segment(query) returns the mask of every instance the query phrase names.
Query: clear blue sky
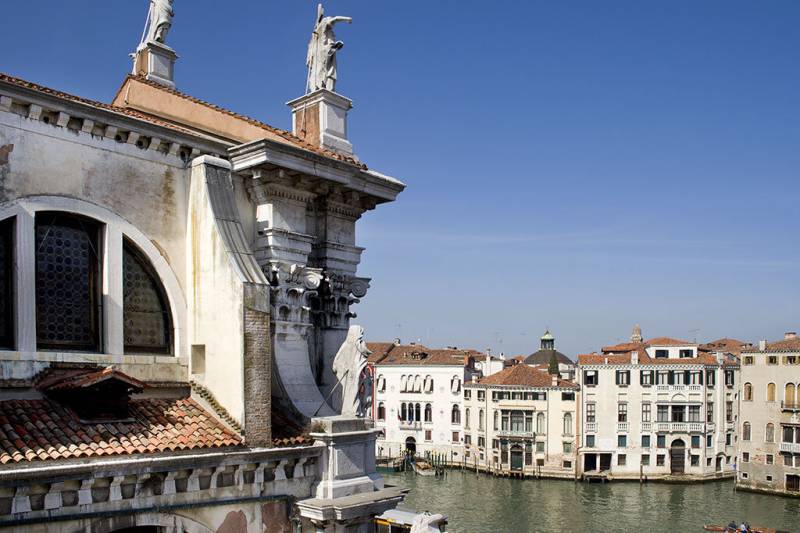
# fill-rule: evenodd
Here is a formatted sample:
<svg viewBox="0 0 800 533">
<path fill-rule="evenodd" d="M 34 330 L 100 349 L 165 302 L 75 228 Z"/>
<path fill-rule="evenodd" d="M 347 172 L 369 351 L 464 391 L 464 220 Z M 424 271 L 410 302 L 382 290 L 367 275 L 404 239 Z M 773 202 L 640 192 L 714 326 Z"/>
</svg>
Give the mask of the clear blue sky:
<svg viewBox="0 0 800 533">
<path fill-rule="evenodd" d="M 427 344 L 468 346 L 513 354 L 533 352 L 546 325 L 555 333 L 558 347 L 570 356 L 628 336 L 633 323 L 641 322 L 645 336 L 666 335 L 704 340 L 725 336 L 752 340 L 780 337 L 785 330 L 800 329 L 800 254 L 797 249 L 800 214 L 800 3 L 795 0 L 746 1 L 732 0 L 434 1 L 338 0 L 325 3 L 330 14 L 353 16 L 353 26 L 340 25 L 338 35 L 347 43 L 340 56 L 340 92 L 354 99 L 349 131 L 356 151 L 369 166 L 404 180 L 409 187 L 395 203 L 366 214 L 359 225 L 359 243 L 367 247 L 360 273 L 374 278 L 372 289 L 357 311 L 370 339 L 419 339 Z M 305 49 L 316 6 L 313 1 L 175 0 L 176 20 L 168 41 L 180 55 L 176 76 L 180 90 L 288 129 L 290 111 L 283 104 L 303 91 Z M 4 2 L 0 36 L 2 71 L 88 97 L 109 101 L 129 68 L 128 54 L 138 43 L 147 8 L 147 0 L 42 0 L 35 2 Z"/>
</svg>

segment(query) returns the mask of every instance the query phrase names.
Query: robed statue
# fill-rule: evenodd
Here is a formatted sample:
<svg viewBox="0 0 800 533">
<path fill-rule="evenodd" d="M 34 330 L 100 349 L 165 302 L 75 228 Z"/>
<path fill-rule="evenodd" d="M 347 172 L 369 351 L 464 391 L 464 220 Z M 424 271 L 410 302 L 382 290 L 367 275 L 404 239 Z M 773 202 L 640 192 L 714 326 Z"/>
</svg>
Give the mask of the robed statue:
<svg viewBox="0 0 800 533">
<path fill-rule="evenodd" d="M 312 92 L 321 89 L 327 89 L 334 92 L 337 76 L 337 70 L 336 53 L 343 47 L 344 43 L 336 40 L 334 32 L 334 25 L 340 22 L 352 23 L 352 17 L 325 17 L 323 5 L 318 4 L 316 23 L 309 43 L 306 64 L 308 68 L 307 92 Z"/>
<path fill-rule="evenodd" d="M 340 396 L 342 400 L 341 409 L 341 414 L 346 415 L 365 416 L 370 407 L 371 389 L 367 368 L 367 359 L 371 352 L 367 348 L 364 338 L 364 329 L 356 324 L 349 327 L 346 339 L 339 349 L 333 361 L 333 371 L 341 389 Z"/>
<path fill-rule="evenodd" d="M 147 21 L 139 48 L 149 43 L 156 43 L 165 44 L 167 35 L 171 27 L 174 15 L 173 6 L 173 0 L 150 0 L 150 7 Z"/>
</svg>

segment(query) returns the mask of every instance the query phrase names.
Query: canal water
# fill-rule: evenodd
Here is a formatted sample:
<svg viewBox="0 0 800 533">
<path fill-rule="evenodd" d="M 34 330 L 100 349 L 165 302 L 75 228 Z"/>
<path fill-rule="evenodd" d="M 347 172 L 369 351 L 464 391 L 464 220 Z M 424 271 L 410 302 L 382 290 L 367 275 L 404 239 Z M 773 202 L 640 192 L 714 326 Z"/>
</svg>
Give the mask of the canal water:
<svg viewBox="0 0 800 533">
<path fill-rule="evenodd" d="M 687 484 L 673 484 L 622 482 L 595 484 L 557 480 L 521 480 L 495 477 L 453 470 L 444 478 L 417 476 L 413 472 L 384 474 L 387 483 L 412 489 L 402 507 L 419 511 L 441 512 L 449 517 L 448 531 L 454 533 L 554 532 L 701 532 L 705 523 L 727 524 L 732 520 L 747 520 L 752 524 L 800 533 L 800 499 L 795 499 L 734 491 L 733 481 Z"/>
</svg>

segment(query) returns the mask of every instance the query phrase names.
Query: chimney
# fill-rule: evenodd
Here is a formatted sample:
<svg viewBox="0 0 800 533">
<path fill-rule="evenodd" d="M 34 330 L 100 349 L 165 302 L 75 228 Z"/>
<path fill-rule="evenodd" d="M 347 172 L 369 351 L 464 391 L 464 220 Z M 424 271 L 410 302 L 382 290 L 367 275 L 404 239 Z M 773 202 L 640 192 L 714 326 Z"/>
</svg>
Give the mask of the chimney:
<svg viewBox="0 0 800 533">
<path fill-rule="evenodd" d="M 551 376 L 552 380 L 552 386 L 557 387 L 558 385 L 559 380 L 559 376 L 557 375 L 553 375 Z"/>
<path fill-rule="evenodd" d="M 797 333 L 793 331 L 791 331 L 785 333 L 784 338 L 786 340 L 792 340 L 797 338 Z"/>
<path fill-rule="evenodd" d="M 399 346 L 401 343 L 401 339 L 399 338 L 395 338 L 393 343 L 395 346 Z"/>
<path fill-rule="evenodd" d="M 759 351 L 763 352 L 766 351 L 767 343 L 767 341 L 765 340 L 760 340 L 758 344 L 759 348 Z"/>
<path fill-rule="evenodd" d="M 639 363 L 639 352 L 634 350 L 631 354 L 631 364 L 634 365 L 638 365 Z"/>
<path fill-rule="evenodd" d="M 347 140 L 347 115 L 352 106 L 352 101 L 345 97 L 326 89 L 320 89 L 286 103 L 292 110 L 293 134 L 317 147 L 330 150 L 346 156 L 353 156 L 352 144 Z"/>
</svg>

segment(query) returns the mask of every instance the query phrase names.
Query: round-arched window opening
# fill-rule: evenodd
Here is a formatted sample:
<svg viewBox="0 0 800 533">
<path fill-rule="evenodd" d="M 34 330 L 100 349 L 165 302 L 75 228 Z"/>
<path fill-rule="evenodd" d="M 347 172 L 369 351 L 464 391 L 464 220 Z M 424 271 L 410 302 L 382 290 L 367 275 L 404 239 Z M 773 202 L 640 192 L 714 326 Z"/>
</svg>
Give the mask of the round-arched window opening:
<svg viewBox="0 0 800 533">
<path fill-rule="evenodd" d="M 124 348 L 126 353 L 137 353 L 172 354 L 172 323 L 165 291 L 153 267 L 141 251 L 129 240 L 125 238 L 123 246 L 123 298 Z"/>
</svg>

